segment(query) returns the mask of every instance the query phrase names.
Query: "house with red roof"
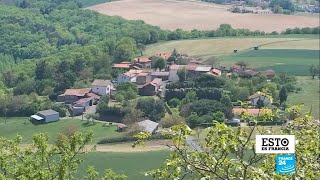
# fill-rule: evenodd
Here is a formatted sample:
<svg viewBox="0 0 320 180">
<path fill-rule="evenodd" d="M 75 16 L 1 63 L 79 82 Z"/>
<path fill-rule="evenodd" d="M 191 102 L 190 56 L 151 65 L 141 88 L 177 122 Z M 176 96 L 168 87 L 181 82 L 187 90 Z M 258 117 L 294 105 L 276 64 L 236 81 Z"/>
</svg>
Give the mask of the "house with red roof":
<svg viewBox="0 0 320 180">
<path fill-rule="evenodd" d="M 139 93 L 140 95 L 151 96 L 158 94 L 160 92 L 161 92 L 162 79 L 158 78 L 155 78 L 155 79 L 148 83 L 147 83 L 140 88 L 139 89 Z"/>
<path fill-rule="evenodd" d="M 125 62 L 122 62 L 118 64 L 113 64 L 112 67 L 114 69 L 130 69 L 131 65 L 131 63 L 127 61 L 123 61 Z"/>
<path fill-rule="evenodd" d="M 153 61 L 146 57 L 137 57 L 139 58 L 135 58 L 134 61 L 134 65 L 135 65 L 142 68 L 151 68 L 151 62 Z"/>
<path fill-rule="evenodd" d="M 66 89 L 64 93 L 64 94 L 59 95 L 57 100 L 61 102 L 65 102 L 67 104 L 71 104 L 83 98 L 87 98 L 89 93 L 91 92 L 91 89 L 89 88 L 86 88 L 82 89 Z"/>
</svg>

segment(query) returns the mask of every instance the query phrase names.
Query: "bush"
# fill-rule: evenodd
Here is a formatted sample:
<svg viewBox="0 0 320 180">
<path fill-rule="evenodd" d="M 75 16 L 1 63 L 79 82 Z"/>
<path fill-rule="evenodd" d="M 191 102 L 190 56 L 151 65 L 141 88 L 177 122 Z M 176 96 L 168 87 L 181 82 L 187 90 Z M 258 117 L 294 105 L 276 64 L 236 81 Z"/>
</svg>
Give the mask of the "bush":
<svg viewBox="0 0 320 180">
<path fill-rule="evenodd" d="M 164 118 L 160 121 L 160 126 L 163 128 L 169 128 L 175 125 L 177 125 L 183 123 L 185 121 L 184 118 L 181 117 L 177 115 L 170 115 L 172 116 L 168 116 Z"/>
<path fill-rule="evenodd" d="M 111 143 L 128 142 L 132 142 L 137 140 L 137 139 L 131 136 L 124 136 L 122 137 L 110 138 L 106 138 L 101 140 L 96 143 L 99 144 L 106 144 Z M 169 139 L 165 136 L 160 135 L 162 134 L 154 134 L 153 136 L 152 134 L 150 138 L 149 136 L 149 140 L 165 139 Z"/>
<path fill-rule="evenodd" d="M 59 112 L 59 116 L 61 117 L 65 117 L 66 115 L 68 110 L 67 109 L 65 105 L 61 103 L 57 104 L 59 103 L 55 104 L 50 108 L 53 109 L 55 111 Z"/>
<path fill-rule="evenodd" d="M 178 106 L 180 104 L 180 100 L 178 98 L 175 98 L 171 99 L 168 103 L 168 104 L 170 107 L 174 107 L 174 108 Z"/>
<path fill-rule="evenodd" d="M 116 94 L 115 99 L 117 102 L 123 102 L 124 98 L 124 96 L 120 94 Z"/>
</svg>

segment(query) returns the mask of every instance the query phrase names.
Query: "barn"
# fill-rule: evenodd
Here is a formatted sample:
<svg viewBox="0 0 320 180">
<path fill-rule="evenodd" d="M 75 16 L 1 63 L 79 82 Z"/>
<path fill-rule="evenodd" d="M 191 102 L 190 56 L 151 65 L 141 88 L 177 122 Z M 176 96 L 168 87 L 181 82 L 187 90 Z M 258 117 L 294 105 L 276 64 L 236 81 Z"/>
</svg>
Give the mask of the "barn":
<svg viewBox="0 0 320 180">
<path fill-rule="evenodd" d="M 48 110 L 40 111 L 36 113 L 37 114 L 31 116 L 31 120 L 34 122 L 41 123 L 45 123 L 54 122 L 59 120 L 59 113 L 51 109 Z"/>
</svg>

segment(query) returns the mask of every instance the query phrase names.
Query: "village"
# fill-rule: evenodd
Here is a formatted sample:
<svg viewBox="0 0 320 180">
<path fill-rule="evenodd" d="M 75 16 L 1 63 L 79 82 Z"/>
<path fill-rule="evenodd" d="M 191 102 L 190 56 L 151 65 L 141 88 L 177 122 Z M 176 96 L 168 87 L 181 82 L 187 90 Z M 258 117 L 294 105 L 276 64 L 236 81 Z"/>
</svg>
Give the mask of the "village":
<svg viewBox="0 0 320 180">
<path fill-rule="evenodd" d="M 110 99 L 109 104 L 116 101 L 117 87 L 124 84 L 130 84 L 134 86 L 138 89 L 138 95 L 141 97 L 145 96 L 158 98 L 166 100 L 169 105 L 165 105 L 168 112 L 170 112 L 172 107 L 170 101 L 172 98 L 167 99 L 166 94 L 167 92 L 169 97 L 172 91 L 178 91 L 182 89 L 176 88 L 172 90 L 172 86 L 183 83 L 188 83 L 188 79 L 192 79 L 202 77 L 210 77 L 214 79 L 222 77 L 228 79 L 245 79 L 260 76 L 266 77 L 269 82 L 271 78 L 275 77 L 275 72 L 271 69 L 264 71 L 257 71 L 240 62 L 229 67 L 221 66 L 215 66 L 204 64 L 200 58 L 191 57 L 187 55 L 180 55 L 174 49 L 172 53 L 159 53 L 149 57 L 139 57 L 135 58 L 131 61 L 124 61 L 112 65 L 112 69 L 118 73 L 117 77 L 113 80 L 95 79 L 92 83 L 90 87 L 79 89 L 66 89 L 64 93 L 59 95 L 56 102 L 65 104 L 71 117 L 77 117 L 83 120 L 85 114 L 96 114 L 96 107 L 100 99 L 104 96 Z M 249 125 L 253 125 L 256 123 L 247 121 L 244 115 L 256 117 L 263 114 L 270 114 L 275 107 L 273 103 L 272 95 L 262 92 L 257 91 L 245 98 L 243 105 L 234 102 L 232 106 L 232 115 L 224 118 L 223 122 L 232 126 Z M 30 118 L 37 123 L 47 123 L 59 120 L 59 113 L 52 110 L 38 112 Z M 151 133 L 155 133 L 160 123 L 152 121 L 146 117 L 145 120 L 137 123 L 145 130 Z M 114 123 L 120 131 L 128 127 L 122 120 L 116 120 Z M 191 125 L 191 127 L 201 126 L 206 127 L 213 124 L 210 122 L 204 122 Z M 280 125 L 285 122 L 276 122 L 270 124 Z M 163 64 L 157 68 L 155 64 Z M 201 87 L 206 88 L 206 85 Z M 260 122 L 259 125 L 264 124 Z M 97 115 L 95 118 L 98 120 Z M 254 49 L 257 50 L 256 46 Z M 166 88 L 168 85 L 169 89 Z"/>
</svg>

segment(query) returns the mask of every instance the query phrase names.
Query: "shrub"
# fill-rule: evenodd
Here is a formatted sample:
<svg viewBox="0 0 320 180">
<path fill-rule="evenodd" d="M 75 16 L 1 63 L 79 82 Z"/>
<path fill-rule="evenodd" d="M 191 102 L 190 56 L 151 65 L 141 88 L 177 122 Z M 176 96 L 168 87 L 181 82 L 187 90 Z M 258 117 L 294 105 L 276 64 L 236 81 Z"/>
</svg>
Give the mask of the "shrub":
<svg viewBox="0 0 320 180">
<path fill-rule="evenodd" d="M 183 118 L 178 115 L 170 115 L 172 116 L 168 116 L 164 118 L 160 121 L 160 126 L 164 128 L 169 128 L 175 125 L 177 125 L 183 123 L 185 121 L 184 118 Z"/>
<path fill-rule="evenodd" d="M 178 98 L 175 98 L 171 99 L 168 103 L 168 104 L 170 107 L 174 107 L 174 108 L 178 106 L 180 104 L 180 100 Z"/>
<path fill-rule="evenodd" d="M 120 94 L 116 94 L 115 99 L 117 102 L 123 102 L 124 98 L 124 96 Z"/>
<path fill-rule="evenodd" d="M 59 104 L 55 104 L 50 108 L 53 109 L 55 111 L 59 112 L 59 116 L 61 117 L 65 117 L 67 113 L 67 109 L 65 105 L 60 103 Z"/>
</svg>

